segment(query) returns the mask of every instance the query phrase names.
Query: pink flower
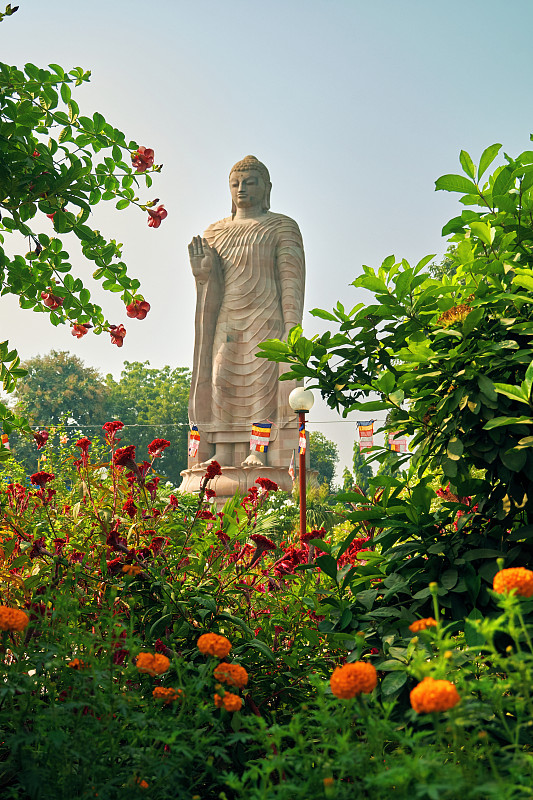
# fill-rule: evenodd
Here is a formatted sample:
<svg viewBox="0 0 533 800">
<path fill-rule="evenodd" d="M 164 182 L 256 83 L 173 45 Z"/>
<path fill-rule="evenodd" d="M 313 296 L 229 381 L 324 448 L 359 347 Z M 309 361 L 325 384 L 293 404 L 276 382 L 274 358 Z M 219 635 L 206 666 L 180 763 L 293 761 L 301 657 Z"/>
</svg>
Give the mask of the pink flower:
<svg viewBox="0 0 533 800">
<path fill-rule="evenodd" d="M 159 438 L 155 438 L 148 446 L 149 455 L 154 458 L 162 456 L 164 449 L 170 446 L 170 442 L 167 440 Z"/>
<path fill-rule="evenodd" d="M 126 306 L 127 316 L 130 318 L 136 318 L 142 320 L 145 318 L 151 307 L 149 303 L 143 300 L 144 301 L 134 301 L 130 304 Z"/>
<path fill-rule="evenodd" d="M 49 437 L 49 433 L 45 430 L 33 434 L 35 440 L 37 444 L 37 448 L 40 449 L 45 445 Z"/>
<path fill-rule="evenodd" d="M 166 218 L 168 213 L 162 204 L 156 210 L 149 208 L 146 209 L 149 215 L 148 224 L 149 227 L 158 228 L 160 225 L 162 220 Z"/>
<path fill-rule="evenodd" d="M 56 309 L 63 305 L 64 299 L 51 293 L 49 289 L 47 292 L 41 292 L 41 297 L 45 306 L 46 306 L 52 310 Z"/>
<path fill-rule="evenodd" d="M 136 152 L 131 154 L 132 165 L 136 170 L 139 173 L 143 172 L 154 164 L 154 150 L 140 146 Z"/>
<path fill-rule="evenodd" d="M 79 339 L 88 333 L 89 329 L 93 327 L 93 326 L 87 323 L 82 324 L 80 323 L 73 324 L 72 333 L 73 336 Z"/>
<path fill-rule="evenodd" d="M 118 325 L 120 326 L 110 325 L 109 331 L 111 338 L 111 343 L 116 344 L 118 347 L 122 347 L 124 339 L 126 335 L 126 330 L 122 324 Z"/>
</svg>

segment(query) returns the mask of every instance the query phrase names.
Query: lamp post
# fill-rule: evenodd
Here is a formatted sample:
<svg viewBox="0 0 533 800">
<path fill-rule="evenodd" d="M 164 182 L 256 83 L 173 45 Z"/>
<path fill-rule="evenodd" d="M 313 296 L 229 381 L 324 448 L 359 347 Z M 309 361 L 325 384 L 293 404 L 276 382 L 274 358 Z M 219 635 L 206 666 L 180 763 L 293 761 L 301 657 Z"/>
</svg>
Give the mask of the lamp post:
<svg viewBox="0 0 533 800">
<path fill-rule="evenodd" d="M 298 387 L 291 391 L 288 399 L 291 409 L 297 413 L 299 425 L 303 425 L 305 431 L 305 415 L 312 407 L 314 403 L 314 397 L 312 392 L 301 387 Z M 300 452 L 299 457 L 299 482 L 300 504 L 300 536 L 302 537 L 306 530 L 306 456 L 305 452 Z"/>
</svg>

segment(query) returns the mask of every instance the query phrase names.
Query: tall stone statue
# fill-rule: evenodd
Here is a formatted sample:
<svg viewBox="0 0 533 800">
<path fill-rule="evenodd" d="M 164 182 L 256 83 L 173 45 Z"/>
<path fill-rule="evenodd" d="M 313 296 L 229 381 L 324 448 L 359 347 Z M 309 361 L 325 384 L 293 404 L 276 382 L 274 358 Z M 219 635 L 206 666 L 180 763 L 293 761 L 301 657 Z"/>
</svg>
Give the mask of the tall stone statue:
<svg viewBox="0 0 533 800">
<path fill-rule="evenodd" d="M 197 291 L 193 369 L 189 409 L 190 420 L 200 428 L 201 440 L 197 463 L 215 459 L 224 467 L 243 468 L 266 466 L 287 469 L 297 438 L 295 416 L 288 404 L 288 395 L 294 386 L 294 382 L 278 381 L 281 365 L 256 357 L 259 343 L 272 338 L 285 338 L 292 327 L 302 322 L 305 275 L 303 243 L 298 226 L 291 218 L 270 211 L 271 182 L 267 167 L 253 156 L 247 156 L 231 168 L 229 183 L 232 202 L 231 215 L 209 226 L 203 236 L 195 236 L 189 246 L 189 255 Z M 252 424 L 261 421 L 274 422 L 267 454 L 250 453 L 249 443 Z"/>
</svg>

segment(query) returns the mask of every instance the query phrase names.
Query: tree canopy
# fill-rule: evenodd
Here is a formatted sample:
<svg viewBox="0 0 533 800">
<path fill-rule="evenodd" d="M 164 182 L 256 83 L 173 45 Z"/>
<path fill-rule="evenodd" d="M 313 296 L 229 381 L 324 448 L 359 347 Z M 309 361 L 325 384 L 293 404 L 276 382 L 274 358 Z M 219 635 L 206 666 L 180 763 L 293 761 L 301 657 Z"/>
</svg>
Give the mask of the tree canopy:
<svg viewBox="0 0 533 800">
<path fill-rule="evenodd" d="M 177 484 L 180 480 L 180 471 L 187 467 L 188 402 L 190 385 L 190 371 L 184 367 L 173 368 L 166 366 L 161 369 L 151 368 L 148 362 L 125 362 L 119 381 L 115 381 L 111 375 L 106 376 L 106 385 L 109 393 L 107 408 L 109 419 L 119 419 L 127 426 L 122 432 L 123 445 L 134 444 L 139 447 L 138 458 L 145 458 L 147 445 L 155 438 L 165 438 L 171 442 L 171 447 L 166 450 L 157 465 L 157 470 Z"/>
<path fill-rule="evenodd" d="M 319 483 L 326 483 L 330 489 L 331 487 L 336 466 L 339 460 L 338 449 L 335 443 L 328 439 L 321 433 L 317 431 L 312 431 L 309 436 L 310 460 L 310 469 L 318 470 L 318 479 Z"/>
</svg>

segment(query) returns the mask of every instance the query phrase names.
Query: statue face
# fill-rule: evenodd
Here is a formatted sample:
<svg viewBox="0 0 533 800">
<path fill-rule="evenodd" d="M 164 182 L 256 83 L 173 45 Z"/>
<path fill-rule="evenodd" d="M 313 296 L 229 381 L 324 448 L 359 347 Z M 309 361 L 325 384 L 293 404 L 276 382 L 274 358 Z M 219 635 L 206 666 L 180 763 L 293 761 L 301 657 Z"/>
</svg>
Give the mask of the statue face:
<svg viewBox="0 0 533 800">
<path fill-rule="evenodd" d="M 244 171 L 233 171 L 230 177 L 230 191 L 233 202 L 237 208 L 256 208 L 261 209 L 267 188 L 266 184 L 258 171 L 254 170 L 248 170 Z"/>
</svg>

